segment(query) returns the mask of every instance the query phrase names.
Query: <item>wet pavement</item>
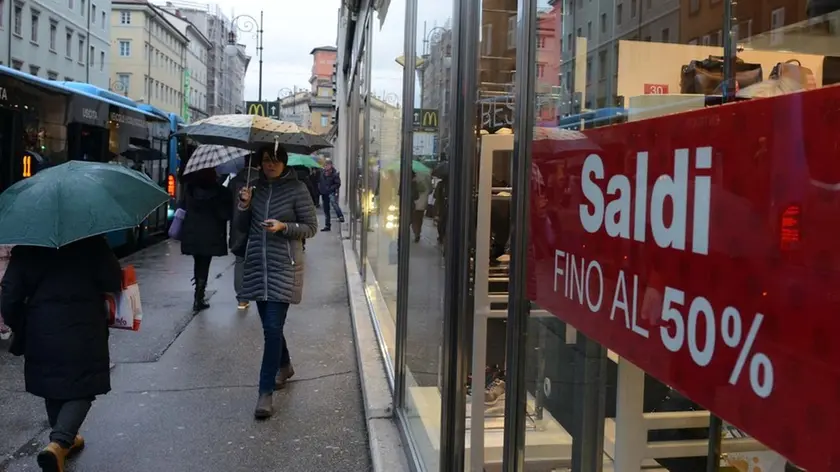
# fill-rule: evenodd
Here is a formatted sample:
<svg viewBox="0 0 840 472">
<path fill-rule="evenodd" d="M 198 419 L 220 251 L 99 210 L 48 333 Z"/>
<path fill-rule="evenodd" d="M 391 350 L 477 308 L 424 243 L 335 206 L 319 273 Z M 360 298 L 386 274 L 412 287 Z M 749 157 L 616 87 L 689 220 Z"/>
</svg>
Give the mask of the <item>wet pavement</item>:
<svg viewBox="0 0 840 472">
<path fill-rule="evenodd" d="M 370 459 L 350 321 L 340 241 L 337 232 L 322 234 L 307 242 L 307 273 L 303 304 L 291 307 L 286 330 L 296 374 L 286 389 L 275 394 L 276 417 L 261 423 L 252 419 L 263 339 L 255 306 L 247 313 L 237 312 L 232 285 L 232 257 L 214 259 L 211 273 L 219 275 L 208 287 L 214 291 L 210 309 L 194 317 L 191 313 L 191 259 L 181 256 L 176 243 L 166 242 L 128 259 L 137 267 L 145 315 L 140 333 L 116 332 L 112 339 L 112 393 L 98 399 L 82 431 L 89 445 L 78 457 L 68 462 L 67 472 L 132 471 L 370 471 Z M 0 353 L 0 472 L 37 471 L 33 456 L 48 436 L 41 400 L 23 393 L 19 359 Z"/>
</svg>

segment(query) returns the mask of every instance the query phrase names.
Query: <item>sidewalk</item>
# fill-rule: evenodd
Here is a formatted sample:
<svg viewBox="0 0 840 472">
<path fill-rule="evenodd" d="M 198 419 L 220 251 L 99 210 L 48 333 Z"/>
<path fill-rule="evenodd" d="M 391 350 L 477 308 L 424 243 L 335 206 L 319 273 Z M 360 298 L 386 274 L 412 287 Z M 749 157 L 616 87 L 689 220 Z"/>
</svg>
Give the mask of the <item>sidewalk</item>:
<svg viewBox="0 0 840 472">
<path fill-rule="evenodd" d="M 341 243 L 334 234 L 321 234 L 307 242 L 307 274 L 303 304 L 291 307 L 286 332 L 296 373 L 285 390 L 275 394 L 276 417 L 262 423 L 253 419 L 262 342 L 260 323 L 254 306 L 247 314 L 237 313 L 232 284 L 232 257 L 214 259 L 211 273 L 219 275 L 210 284 L 212 308 L 194 317 L 190 314 L 192 259 L 180 255 L 177 243 L 165 242 L 124 260 L 136 266 L 146 315 L 140 333 L 112 332 L 112 393 L 98 399 L 82 430 L 89 447 L 68 464 L 67 472 L 114 471 L 220 471 L 266 472 L 281 471 L 365 471 L 371 468 L 365 420 L 350 319 Z M 21 361 L 5 353 L 6 344 L 0 344 L 0 405 L 0 472 L 37 471 L 33 456 L 46 441 L 47 429 L 41 401 L 23 392 Z"/>
</svg>

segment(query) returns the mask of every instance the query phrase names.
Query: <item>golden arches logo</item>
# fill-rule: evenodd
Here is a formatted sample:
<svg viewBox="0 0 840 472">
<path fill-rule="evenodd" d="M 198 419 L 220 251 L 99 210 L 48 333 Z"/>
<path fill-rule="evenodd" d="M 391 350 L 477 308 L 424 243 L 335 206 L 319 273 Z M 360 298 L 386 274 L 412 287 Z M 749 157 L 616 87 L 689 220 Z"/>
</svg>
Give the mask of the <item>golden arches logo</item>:
<svg viewBox="0 0 840 472">
<path fill-rule="evenodd" d="M 438 127 L 438 116 L 436 112 L 432 111 L 425 111 L 422 116 L 421 125 L 424 127 Z"/>
<path fill-rule="evenodd" d="M 251 105 L 250 103 L 248 110 L 248 114 L 252 115 L 256 115 L 264 117 L 266 116 L 265 112 L 265 108 L 263 104 L 261 103 L 252 103 Z"/>
</svg>

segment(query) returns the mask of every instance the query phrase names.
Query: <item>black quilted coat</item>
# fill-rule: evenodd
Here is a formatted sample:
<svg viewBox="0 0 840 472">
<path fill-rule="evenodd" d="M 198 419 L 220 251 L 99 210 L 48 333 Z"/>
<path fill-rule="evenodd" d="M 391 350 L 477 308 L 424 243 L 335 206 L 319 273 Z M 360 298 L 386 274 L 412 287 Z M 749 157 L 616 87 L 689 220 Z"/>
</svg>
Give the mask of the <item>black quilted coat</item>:
<svg viewBox="0 0 840 472">
<path fill-rule="evenodd" d="M 235 221 L 240 230 L 248 233 L 241 298 L 253 301 L 274 301 L 296 304 L 301 301 L 304 277 L 304 257 L 302 247 L 302 240 L 316 235 L 318 222 L 314 205 L 306 185 L 299 181 L 294 170 L 287 168 L 279 178 L 269 181 L 262 175 L 256 186 L 249 210 L 237 210 Z M 275 219 L 288 225 L 285 230 L 277 233 L 267 232 L 259 223 L 268 219 Z"/>
</svg>

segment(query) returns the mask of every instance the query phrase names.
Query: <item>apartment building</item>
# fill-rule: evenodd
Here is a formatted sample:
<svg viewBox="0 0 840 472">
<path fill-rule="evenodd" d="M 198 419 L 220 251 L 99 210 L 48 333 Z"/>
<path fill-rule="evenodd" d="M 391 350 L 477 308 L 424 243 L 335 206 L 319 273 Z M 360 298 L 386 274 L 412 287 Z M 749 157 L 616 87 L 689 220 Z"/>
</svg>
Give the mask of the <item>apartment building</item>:
<svg viewBox="0 0 840 472">
<path fill-rule="evenodd" d="M 315 47 L 310 53 L 313 57 L 313 62 L 310 79 L 311 93 L 310 103 L 311 119 L 311 129 L 320 134 L 327 134 L 332 127 L 335 110 L 335 105 L 333 88 L 335 84 L 333 74 L 337 56 L 337 48 L 333 46 Z"/>
<path fill-rule="evenodd" d="M 110 71 L 109 52 L 111 48 L 109 15 L 111 8 L 111 0 L 32 0 L 22 1 L 0 0 L 0 59 L 0 63 L 30 74 L 53 80 L 86 82 L 103 88 L 108 88 Z"/>
<path fill-rule="evenodd" d="M 307 128 L 311 128 L 311 116 L 310 101 L 311 95 L 309 91 L 305 90 L 297 90 L 288 96 L 280 98 L 280 116 L 282 120 L 293 122 L 300 126 Z"/>
<path fill-rule="evenodd" d="M 806 20 L 813 15 L 809 15 L 809 8 L 815 3 L 807 0 L 739 0 L 735 8 L 732 33 L 736 41 L 753 37 L 763 33 Z M 721 28 L 723 15 L 723 0 L 680 0 L 680 19 L 681 23 L 680 42 L 686 44 L 695 44 L 717 46 L 723 46 L 723 32 Z M 781 46 L 780 41 L 783 35 L 777 35 L 776 44 L 768 45 L 775 48 Z"/>
<path fill-rule="evenodd" d="M 186 67 L 188 38 L 157 7 L 142 0 L 118 0 L 113 2 L 111 15 L 112 47 L 112 83 L 117 84 L 120 91 L 135 101 L 150 104 L 165 111 L 181 115 L 183 111 L 184 95 L 184 75 Z"/>
<path fill-rule="evenodd" d="M 224 51 L 228 43 L 228 34 L 231 28 L 231 20 L 223 13 L 219 5 L 187 1 L 166 1 L 158 4 L 160 8 L 175 14 L 191 22 L 211 43 L 207 57 L 207 75 L 206 86 L 207 90 L 206 107 L 208 115 L 244 113 L 244 78 L 251 59 L 243 45 L 238 45 L 237 54 L 230 56 Z"/>
<path fill-rule="evenodd" d="M 187 19 L 182 17 L 178 11 L 173 12 L 162 10 L 170 22 L 183 34 L 188 38 L 186 61 L 186 68 L 184 72 L 183 104 L 181 116 L 187 123 L 209 116 L 207 110 L 207 83 L 208 69 L 207 65 L 210 48 L 214 46 L 201 31 Z"/>
</svg>

